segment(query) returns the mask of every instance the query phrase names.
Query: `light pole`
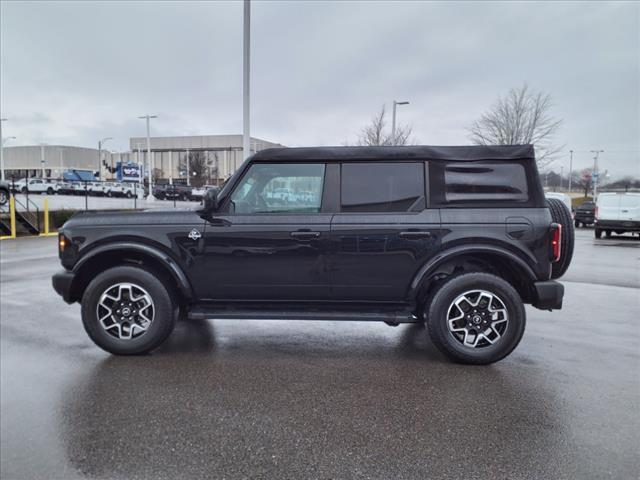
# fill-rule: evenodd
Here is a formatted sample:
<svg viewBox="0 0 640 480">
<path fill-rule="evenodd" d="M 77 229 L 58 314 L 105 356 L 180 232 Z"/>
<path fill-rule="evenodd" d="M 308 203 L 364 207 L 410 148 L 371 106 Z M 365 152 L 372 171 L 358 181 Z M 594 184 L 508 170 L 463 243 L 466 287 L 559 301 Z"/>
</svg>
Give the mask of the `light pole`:
<svg viewBox="0 0 640 480">
<path fill-rule="evenodd" d="M 569 178 L 568 189 L 569 193 L 571 193 L 572 183 L 572 168 L 573 154 L 573 150 L 570 150 L 570 159 L 569 174 Z"/>
<path fill-rule="evenodd" d="M 156 115 L 148 115 L 149 114 L 137 118 L 146 120 L 146 133 L 147 155 L 147 161 L 149 165 L 149 192 L 148 201 L 154 201 L 153 190 L 153 167 L 151 159 L 150 133 L 150 119 L 159 117 Z"/>
<path fill-rule="evenodd" d="M 394 100 L 393 102 L 392 121 L 392 145 L 396 145 L 396 109 L 398 105 L 406 105 L 410 103 L 407 101 L 403 101 L 399 102 Z"/>
<path fill-rule="evenodd" d="M 189 158 L 189 149 L 186 149 L 186 172 L 187 182 L 187 186 L 190 186 L 190 177 Z"/>
<path fill-rule="evenodd" d="M 7 121 L 7 119 L 5 118 L 0 118 L 0 179 L 4 181 L 5 179 L 5 171 L 4 164 L 3 151 L 4 143 L 2 137 L 2 122 Z"/>
<path fill-rule="evenodd" d="M 563 181 L 563 174 L 564 166 L 561 166 L 560 169 L 561 169 L 560 176 L 560 191 L 562 191 Z"/>
<path fill-rule="evenodd" d="M 111 137 L 106 137 L 98 141 L 98 173 L 99 177 L 101 177 L 100 173 L 102 169 L 102 148 L 105 142 L 114 139 Z"/>
<path fill-rule="evenodd" d="M 17 138 L 14 136 L 3 138 L 2 138 L 0 134 L 0 159 L 1 159 L 0 163 L 1 167 L 0 166 L 1 173 L 0 178 L 1 180 L 5 180 L 5 171 L 4 166 L 3 151 L 5 143 L 13 139 Z"/>
<path fill-rule="evenodd" d="M 39 144 L 41 151 L 41 161 L 42 177 L 44 180 L 45 176 L 45 160 L 44 147 L 48 145 L 45 143 L 41 143 Z"/>
<path fill-rule="evenodd" d="M 60 179 L 64 178 L 63 177 L 63 169 L 64 171 L 63 162 L 63 153 L 65 149 L 62 147 L 60 147 L 59 150 L 59 159 L 60 175 Z"/>
<path fill-rule="evenodd" d="M 591 150 L 591 153 L 594 153 L 594 166 L 592 175 L 593 183 L 593 201 L 596 202 L 597 200 L 597 186 L 599 178 L 598 166 L 598 162 L 599 154 L 604 152 L 604 150 Z"/>
<path fill-rule="evenodd" d="M 250 0 L 244 0 L 243 36 L 243 161 L 250 155 L 250 8 L 251 10 Z"/>
</svg>

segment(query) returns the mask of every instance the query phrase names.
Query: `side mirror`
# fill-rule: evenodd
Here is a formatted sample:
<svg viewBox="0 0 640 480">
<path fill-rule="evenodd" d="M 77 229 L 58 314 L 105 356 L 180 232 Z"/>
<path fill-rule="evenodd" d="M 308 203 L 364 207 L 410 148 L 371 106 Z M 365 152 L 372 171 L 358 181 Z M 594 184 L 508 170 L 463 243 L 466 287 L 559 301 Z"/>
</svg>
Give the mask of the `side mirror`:
<svg viewBox="0 0 640 480">
<path fill-rule="evenodd" d="M 214 212 L 218 209 L 218 188 L 211 188 L 205 193 L 203 200 L 203 208 L 199 210 L 199 214 L 204 217 L 210 216 Z"/>
</svg>

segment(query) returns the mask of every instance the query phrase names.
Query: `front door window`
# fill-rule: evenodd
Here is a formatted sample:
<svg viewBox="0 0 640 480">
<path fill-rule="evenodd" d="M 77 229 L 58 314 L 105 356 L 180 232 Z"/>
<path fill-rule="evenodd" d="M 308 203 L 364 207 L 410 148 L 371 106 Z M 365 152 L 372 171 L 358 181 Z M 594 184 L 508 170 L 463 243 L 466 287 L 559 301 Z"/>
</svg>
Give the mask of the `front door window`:
<svg viewBox="0 0 640 480">
<path fill-rule="evenodd" d="M 230 213 L 240 214 L 285 213 L 319 213 L 321 209 L 322 194 L 325 168 L 325 164 L 286 164 L 253 164 L 240 182 L 231 197 Z"/>
</svg>

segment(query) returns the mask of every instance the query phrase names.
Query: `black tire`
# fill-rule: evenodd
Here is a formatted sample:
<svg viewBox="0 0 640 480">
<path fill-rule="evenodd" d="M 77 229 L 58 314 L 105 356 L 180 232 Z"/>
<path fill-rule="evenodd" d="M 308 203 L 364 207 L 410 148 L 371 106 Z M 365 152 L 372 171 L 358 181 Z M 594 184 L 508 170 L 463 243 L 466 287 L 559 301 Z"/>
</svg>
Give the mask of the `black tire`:
<svg viewBox="0 0 640 480">
<path fill-rule="evenodd" d="M 53 195 L 54 192 L 52 188 L 50 187 L 48 187 L 46 192 L 48 196 L 49 195 Z"/>
<path fill-rule="evenodd" d="M 89 285 L 83 295 L 81 309 L 83 325 L 90 338 L 101 348 L 113 354 L 120 355 L 134 355 L 148 353 L 162 344 L 173 330 L 177 315 L 178 309 L 169 290 L 157 275 L 141 268 L 128 266 L 119 266 L 107 270 L 96 276 Z M 110 287 L 124 282 L 132 283 L 141 287 L 150 295 L 154 305 L 154 317 L 147 330 L 142 334 L 131 339 L 119 339 L 107 332 L 99 322 L 97 313 L 98 303 L 102 294 Z"/>
<path fill-rule="evenodd" d="M 25 194 L 27 192 L 27 188 L 26 187 L 22 187 L 20 191 L 21 191 L 21 193 Z"/>
<path fill-rule="evenodd" d="M 187 194 L 181 194 L 179 198 L 180 201 L 187 201 L 188 199 L 186 195 Z"/>
<path fill-rule="evenodd" d="M 548 198 L 547 202 L 552 216 L 553 222 L 560 224 L 562 226 L 561 247 L 561 257 L 559 261 L 552 264 L 552 279 L 559 279 L 567 270 L 571 262 L 573 254 L 575 238 L 575 234 L 574 227 L 570 212 L 564 203 L 558 199 Z"/>
<path fill-rule="evenodd" d="M 575 225 L 574 225 L 576 229 L 580 227 L 580 222 L 577 220 L 575 220 Z"/>
<path fill-rule="evenodd" d="M 126 195 L 127 198 L 132 198 L 133 195 L 132 194 L 129 190 Z"/>
<path fill-rule="evenodd" d="M 2 206 L 6 204 L 8 202 L 9 198 L 9 193 L 8 191 L 4 189 L 0 189 L 0 206 Z"/>
<path fill-rule="evenodd" d="M 600 239 L 602 235 L 602 230 L 597 228 L 594 231 L 596 240 L 597 239 Z"/>
<path fill-rule="evenodd" d="M 426 306 L 426 322 L 431 339 L 437 348 L 445 355 L 452 360 L 460 363 L 482 365 L 496 362 L 504 358 L 512 352 L 520 341 L 524 332 L 526 323 L 526 315 L 522 300 L 517 292 L 511 285 L 501 278 L 487 273 L 470 273 L 450 278 L 439 287 Z M 476 290 L 485 290 L 498 297 L 505 307 L 508 317 L 506 328 L 501 337 L 491 344 L 477 348 L 466 346 L 449 331 L 447 315 L 452 304 L 456 298 L 466 292 Z"/>
<path fill-rule="evenodd" d="M 611 238 L 612 232 L 611 230 L 605 230 L 606 239 L 607 238 Z"/>
</svg>

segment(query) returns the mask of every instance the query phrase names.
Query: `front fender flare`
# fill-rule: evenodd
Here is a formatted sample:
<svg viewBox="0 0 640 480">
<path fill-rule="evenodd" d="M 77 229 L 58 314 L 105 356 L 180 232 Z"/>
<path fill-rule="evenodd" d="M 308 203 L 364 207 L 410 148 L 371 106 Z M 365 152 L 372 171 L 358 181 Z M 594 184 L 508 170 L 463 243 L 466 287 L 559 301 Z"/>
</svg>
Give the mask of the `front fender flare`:
<svg viewBox="0 0 640 480">
<path fill-rule="evenodd" d="M 120 241 L 96 247 L 83 255 L 73 267 L 72 272 L 76 274 L 92 259 L 101 254 L 109 252 L 124 251 L 133 251 L 147 255 L 157 260 L 163 264 L 174 279 L 176 281 L 182 295 L 189 300 L 193 298 L 193 291 L 188 279 L 182 269 L 172 257 L 158 248 L 140 243 L 129 241 Z"/>
</svg>

